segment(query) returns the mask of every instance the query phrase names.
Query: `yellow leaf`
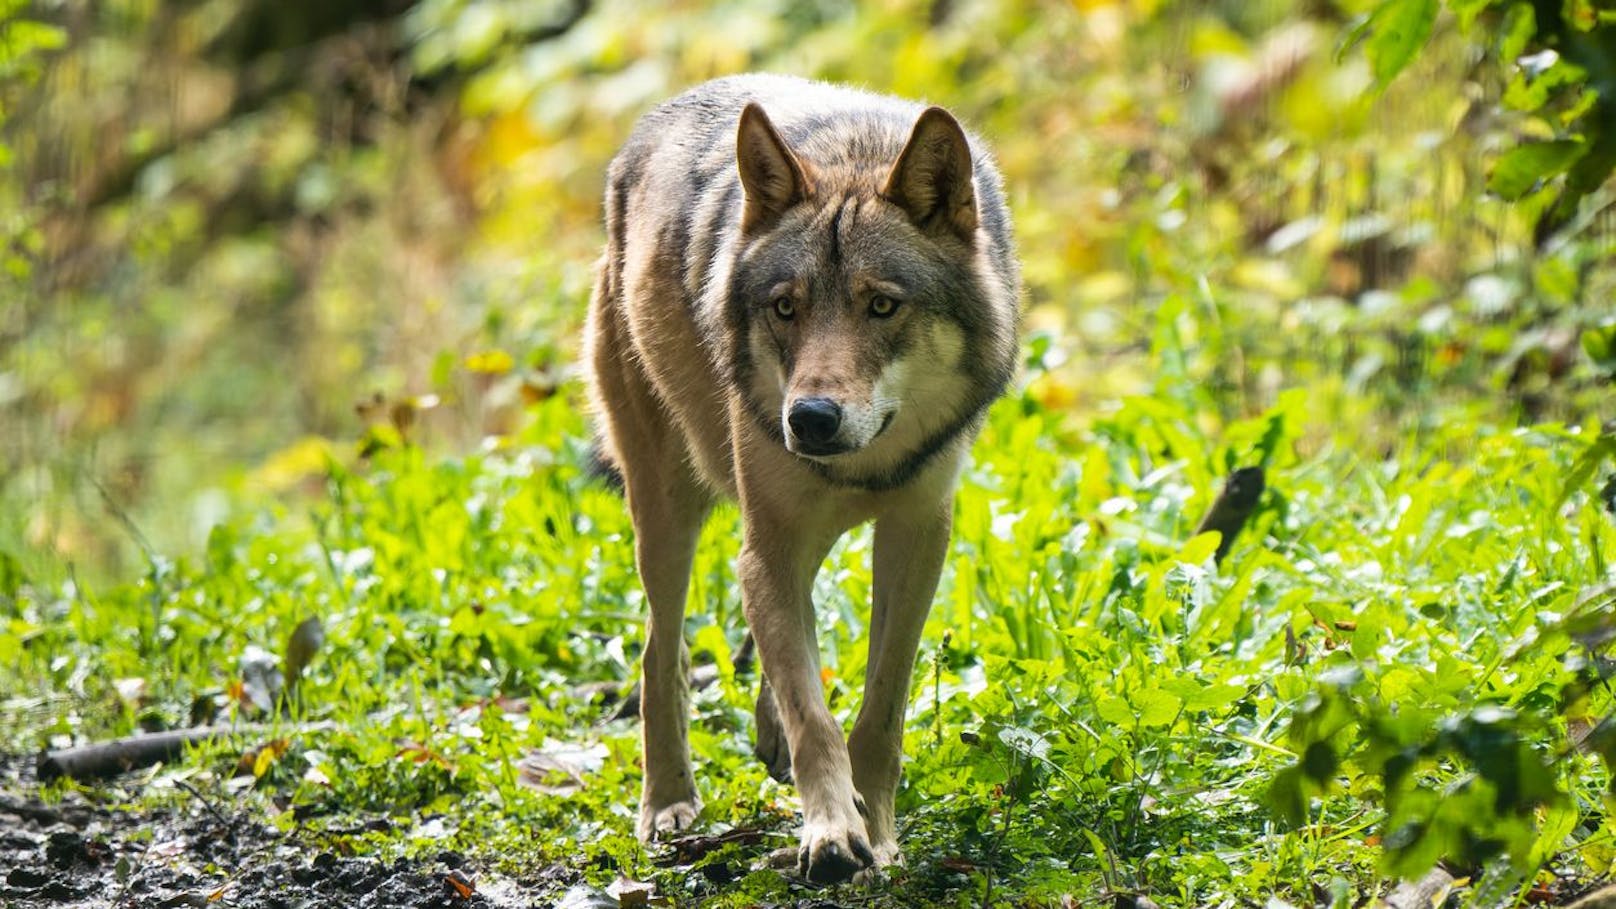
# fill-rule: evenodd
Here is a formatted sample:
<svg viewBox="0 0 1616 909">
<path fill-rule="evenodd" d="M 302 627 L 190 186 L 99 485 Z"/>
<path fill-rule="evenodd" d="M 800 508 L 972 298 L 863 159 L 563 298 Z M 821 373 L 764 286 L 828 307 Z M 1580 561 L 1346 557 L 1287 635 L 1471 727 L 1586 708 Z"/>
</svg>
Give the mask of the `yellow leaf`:
<svg viewBox="0 0 1616 909">
<path fill-rule="evenodd" d="M 282 738 L 272 740 L 264 744 L 253 757 L 252 772 L 253 776 L 261 778 L 269 771 L 280 757 L 288 750 L 290 743 L 288 739 Z"/>
<path fill-rule="evenodd" d="M 465 367 L 471 372 L 494 375 L 506 374 L 513 369 L 515 364 L 512 355 L 498 348 L 471 354 L 465 359 Z"/>
<path fill-rule="evenodd" d="M 258 466 L 249 477 L 249 484 L 273 492 L 285 491 L 308 479 L 323 476 L 333 461 L 333 449 L 329 440 L 316 436 L 307 436 L 273 453 Z"/>
</svg>

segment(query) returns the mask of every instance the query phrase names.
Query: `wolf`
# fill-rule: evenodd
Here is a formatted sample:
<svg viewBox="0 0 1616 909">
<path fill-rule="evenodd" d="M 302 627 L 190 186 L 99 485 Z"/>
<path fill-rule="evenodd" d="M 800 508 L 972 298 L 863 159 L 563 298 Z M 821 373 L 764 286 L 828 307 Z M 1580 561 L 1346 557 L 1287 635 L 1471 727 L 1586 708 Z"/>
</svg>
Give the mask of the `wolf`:
<svg viewBox="0 0 1616 909">
<path fill-rule="evenodd" d="M 758 710 L 759 756 L 799 788 L 803 818 L 797 870 L 813 883 L 840 881 L 901 860 L 894 815 L 906 705 L 920 636 L 947 552 L 956 477 L 989 407 L 1015 374 L 1021 279 L 999 175 L 985 146 L 940 107 L 797 78 L 758 74 L 717 79 L 691 89 L 645 114 L 609 167 L 604 204 L 606 240 L 588 313 L 584 359 L 603 455 L 620 477 L 635 532 L 635 559 L 649 607 L 641 674 L 643 781 L 636 833 L 647 841 L 693 824 L 701 806 L 688 748 L 688 655 L 681 631 L 695 550 L 704 519 L 719 498 L 738 501 L 744 534 L 737 569 L 745 615 L 765 677 Z M 873 592 L 862 705 L 847 738 L 826 705 L 821 679 L 811 586 L 833 543 L 850 528 L 873 520 Z"/>
</svg>

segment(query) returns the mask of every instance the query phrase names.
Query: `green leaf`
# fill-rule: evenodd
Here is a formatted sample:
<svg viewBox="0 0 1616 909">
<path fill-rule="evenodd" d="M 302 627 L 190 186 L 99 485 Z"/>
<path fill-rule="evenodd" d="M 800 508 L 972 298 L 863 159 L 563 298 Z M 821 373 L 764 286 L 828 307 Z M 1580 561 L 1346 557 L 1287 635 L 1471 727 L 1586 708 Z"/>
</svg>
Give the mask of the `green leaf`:
<svg viewBox="0 0 1616 909">
<path fill-rule="evenodd" d="M 1565 258 L 1557 256 L 1543 258 L 1533 267 L 1533 278 L 1538 290 L 1548 299 L 1563 305 L 1570 306 L 1575 304 L 1580 290 L 1580 281 L 1578 272 L 1575 266 Z"/>
<path fill-rule="evenodd" d="M 1397 76 L 1413 59 L 1429 38 L 1439 6 L 1437 0 L 1387 0 L 1374 13 L 1371 23 L 1372 33 L 1366 45 L 1366 53 L 1377 83 L 1384 86 Z"/>
<path fill-rule="evenodd" d="M 1331 744 L 1326 741 L 1317 741 L 1308 746 L 1301 762 L 1301 768 L 1307 777 L 1319 783 L 1326 783 L 1334 777 L 1340 765 L 1339 758 Z"/>
<path fill-rule="evenodd" d="M 214 571 L 222 573 L 232 570 L 236 564 L 235 548 L 236 544 L 236 536 L 234 531 L 228 524 L 216 524 L 209 532 L 206 545 L 208 563 Z"/>
<path fill-rule="evenodd" d="M 1562 223 L 1575 213 L 1578 202 L 1585 196 L 1602 186 L 1616 168 L 1616 128 L 1610 127 L 1612 104 L 1602 101 L 1592 106 L 1580 123 L 1588 142 L 1588 149 L 1570 168 L 1566 178 L 1564 190 L 1551 212 Z"/>
<path fill-rule="evenodd" d="M 1590 444 L 1576 460 L 1566 474 L 1565 483 L 1556 502 L 1556 509 L 1564 505 L 1573 493 L 1584 486 L 1603 462 L 1616 459 L 1616 435 L 1604 434 Z"/>
<path fill-rule="evenodd" d="M 1301 766 L 1290 766 L 1278 772 L 1264 796 L 1264 803 L 1280 820 L 1293 827 L 1299 826 L 1306 822 L 1308 811 L 1308 796 L 1304 787 L 1305 779 Z"/>
<path fill-rule="evenodd" d="M 1528 3 L 1518 2 L 1511 5 L 1505 16 L 1500 30 L 1499 47 L 1499 55 L 1503 63 L 1508 66 L 1525 52 L 1528 43 L 1536 31 L 1536 21 L 1534 8 Z"/>
<path fill-rule="evenodd" d="M 1565 0 L 1563 7 L 1564 19 L 1576 29 L 1583 32 L 1590 32 L 1597 26 L 1600 20 L 1600 12 L 1591 0 Z"/>
<path fill-rule="evenodd" d="M 1137 719 L 1133 709 L 1126 700 L 1118 697 L 1110 697 L 1099 700 L 1096 706 L 1096 711 L 1102 719 L 1116 726 L 1133 726 Z"/>
<path fill-rule="evenodd" d="M 1134 695 L 1131 699 L 1138 713 L 1139 722 L 1145 726 L 1167 726 L 1177 718 L 1183 706 L 1183 700 L 1176 695 L 1159 688 L 1147 688 Z"/>
<path fill-rule="evenodd" d="M 1218 531 L 1208 531 L 1197 535 L 1188 540 L 1180 550 L 1176 557 L 1177 561 L 1187 564 L 1199 566 L 1203 564 L 1215 554 L 1219 546 L 1222 534 Z"/>
<path fill-rule="evenodd" d="M 31 20 L 15 20 L 0 27 L 0 41 L 4 42 L 8 56 L 21 56 L 36 50 L 56 50 L 65 46 L 67 38 L 66 32 L 62 28 L 45 23 Z"/>
<path fill-rule="evenodd" d="M 1608 373 L 1616 373 L 1616 320 L 1602 325 L 1588 327 L 1581 333 L 1581 347 L 1598 368 Z"/>
<path fill-rule="evenodd" d="M 1556 140 L 1523 144 L 1507 152 L 1496 161 L 1488 181 L 1488 190 L 1506 200 L 1513 201 L 1521 199 L 1541 181 L 1562 173 L 1586 153 L 1587 145 L 1580 140 Z"/>
</svg>

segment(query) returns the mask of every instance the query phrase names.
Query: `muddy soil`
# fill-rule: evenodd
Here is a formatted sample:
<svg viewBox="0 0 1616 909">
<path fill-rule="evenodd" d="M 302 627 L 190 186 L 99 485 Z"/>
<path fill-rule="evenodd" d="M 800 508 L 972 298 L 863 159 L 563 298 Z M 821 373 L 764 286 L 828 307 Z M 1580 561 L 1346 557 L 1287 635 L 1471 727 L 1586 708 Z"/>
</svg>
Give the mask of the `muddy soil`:
<svg viewBox="0 0 1616 909">
<path fill-rule="evenodd" d="M 249 909 L 294 909 L 300 907 L 401 907 L 405 909 L 601 905 L 599 892 L 573 885 L 565 868 L 522 882 L 493 876 L 461 856 L 448 852 L 426 859 L 387 861 L 332 852 L 328 835 L 323 847 L 249 818 L 198 803 L 194 809 L 132 813 L 100 806 L 76 792 L 48 805 L 38 799 L 32 758 L 0 754 L 0 907 L 23 909 L 88 909 L 92 907 L 245 907 Z"/>
</svg>

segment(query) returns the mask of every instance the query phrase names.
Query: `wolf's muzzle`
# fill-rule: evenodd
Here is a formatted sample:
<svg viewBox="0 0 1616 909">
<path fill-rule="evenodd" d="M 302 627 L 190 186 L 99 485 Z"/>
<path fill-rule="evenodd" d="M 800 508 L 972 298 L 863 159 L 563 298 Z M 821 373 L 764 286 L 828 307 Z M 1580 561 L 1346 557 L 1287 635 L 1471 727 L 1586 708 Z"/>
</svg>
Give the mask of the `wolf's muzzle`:
<svg viewBox="0 0 1616 909">
<path fill-rule="evenodd" d="M 828 398 L 815 397 L 800 399 L 792 404 L 787 415 L 787 423 L 791 433 L 805 454 L 822 454 L 838 452 L 846 447 L 835 442 L 842 424 L 843 411 L 838 403 Z"/>
</svg>

